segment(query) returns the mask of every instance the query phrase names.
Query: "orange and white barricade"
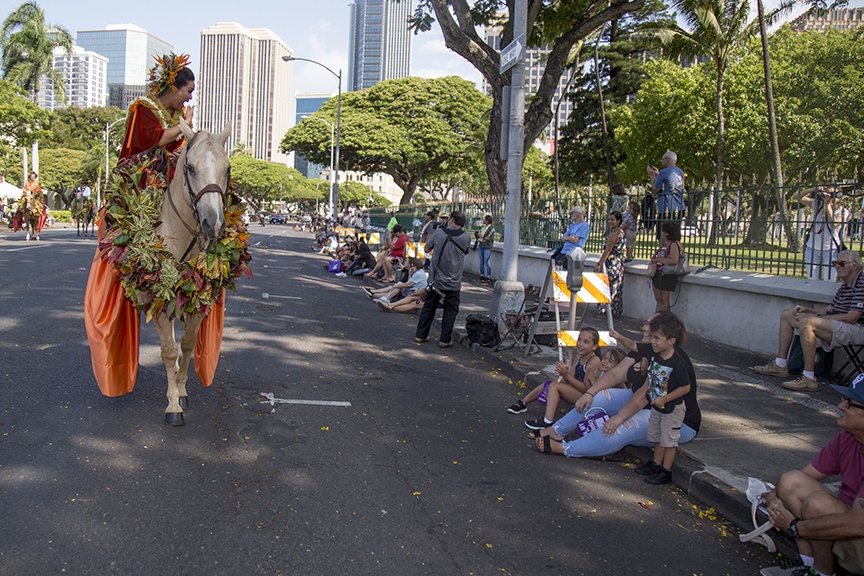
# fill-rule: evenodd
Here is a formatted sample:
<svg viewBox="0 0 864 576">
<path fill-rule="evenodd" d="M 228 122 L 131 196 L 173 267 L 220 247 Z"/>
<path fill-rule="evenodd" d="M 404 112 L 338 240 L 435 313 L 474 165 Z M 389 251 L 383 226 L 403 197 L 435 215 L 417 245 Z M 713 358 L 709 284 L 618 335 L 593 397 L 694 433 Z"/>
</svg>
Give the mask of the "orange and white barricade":
<svg viewBox="0 0 864 576">
<path fill-rule="evenodd" d="M 599 273 L 589 272 L 583 272 L 583 284 L 582 288 L 576 295 L 576 303 L 582 303 L 607 304 L 611 302 L 611 293 L 608 282 L 608 275 Z M 571 299 L 571 292 L 567 285 L 567 271 L 552 271 L 553 294 L 555 302 L 564 303 L 569 303 Z"/>
<path fill-rule="evenodd" d="M 423 244 L 419 242 L 407 241 L 405 245 L 405 256 L 410 258 L 413 257 L 423 259 L 426 257 L 425 250 Z"/>
<path fill-rule="evenodd" d="M 578 338 L 580 331 L 572 331 L 562 330 L 557 333 L 558 346 L 563 348 L 570 347 L 576 347 Z M 608 331 L 598 331 L 600 337 L 599 346 L 603 347 L 608 346 L 617 346 L 617 340 L 611 336 Z"/>
</svg>

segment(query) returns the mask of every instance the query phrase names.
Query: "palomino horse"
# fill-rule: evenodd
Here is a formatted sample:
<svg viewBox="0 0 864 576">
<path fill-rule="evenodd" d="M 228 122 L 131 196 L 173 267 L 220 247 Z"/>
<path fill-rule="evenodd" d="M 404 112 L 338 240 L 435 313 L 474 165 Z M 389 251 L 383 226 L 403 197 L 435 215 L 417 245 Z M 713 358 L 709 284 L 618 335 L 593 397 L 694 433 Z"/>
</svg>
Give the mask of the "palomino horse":
<svg viewBox="0 0 864 576">
<path fill-rule="evenodd" d="M 188 143 L 178 159 L 175 174 L 166 192 L 157 233 L 164 238 L 167 248 L 179 263 L 193 261 L 209 243 L 220 238 L 225 227 L 225 199 L 229 189 L 230 165 L 224 146 L 231 132 L 228 126 L 220 135 L 212 135 L 205 131 L 195 133 L 181 118 L 180 128 Z M 183 319 L 184 333 L 180 341 L 179 359 L 173 321 L 161 314 L 154 322 L 161 344 L 161 356 L 167 372 L 168 386 L 167 393 L 168 403 L 165 420 L 169 425 L 178 426 L 184 424 L 183 411 L 188 405 L 186 386 L 190 362 L 196 345 L 203 316 L 199 314 L 186 314 Z"/>
<path fill-rule="evenodd" d="M 94 225 L 95 219 L 94 203 L 88 198 L 84 197 L 81 191 L 76 191 L 75 196 L 73 214 L 76 224 L 77 231 L 76 235 L 80 236 L 83 228 L 83 236 L 88 236 L 88 229 L 91 234 L 95 235 L 95 229 Z"/>
</svg>

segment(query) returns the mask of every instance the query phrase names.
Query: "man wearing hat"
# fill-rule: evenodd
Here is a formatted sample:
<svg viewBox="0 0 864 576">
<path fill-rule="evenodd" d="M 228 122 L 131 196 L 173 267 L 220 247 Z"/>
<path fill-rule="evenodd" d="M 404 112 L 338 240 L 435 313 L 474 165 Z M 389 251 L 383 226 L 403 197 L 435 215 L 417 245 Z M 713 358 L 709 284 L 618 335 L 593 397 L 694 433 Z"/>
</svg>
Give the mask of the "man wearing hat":
<svg viewBox="0 0 864 576">
<path fill-rule="evenodd" d="M 842 416 L 836 422 L 843 430 L 829 442 L 809 464 L 800 470 L 789 471 L 782 475 L 775 489 L 766 495 L 765 500 L 771 521 L 776 529 L 787 531 L 796 541 L 800 556 L 800 565 L 764 568 L 760 571 L 763 576 L 832 576 L 838 563 L 850 573 L 864 574 L 864 373 L 848 387 L 831 385 L 843 397 L 838 406 Z M 822 481 L 838 474 L 841 480 L 838 496 L 834 495 L 823 486 Z"/>
<path fill-rule="evenodd" d="M 553 253 L 553 258 L 558 265 L 562 266 L 566 266 L 566 257 L 577 247 L 584 249 L 590 230 L 589 224 L 585 219 L 585 209 L 581 206 L 576 206 L 571 209 L 570 215 L 572 222 L 569 228 L 560 238 L 564 241 L 564 245 Z"/>
</svg>

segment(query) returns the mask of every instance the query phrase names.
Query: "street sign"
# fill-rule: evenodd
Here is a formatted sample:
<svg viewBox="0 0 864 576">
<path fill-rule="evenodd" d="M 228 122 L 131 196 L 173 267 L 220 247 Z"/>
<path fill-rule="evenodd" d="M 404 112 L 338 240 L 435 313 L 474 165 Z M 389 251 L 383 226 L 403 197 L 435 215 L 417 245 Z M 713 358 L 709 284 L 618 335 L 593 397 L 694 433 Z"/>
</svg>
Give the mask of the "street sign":
<svg viewBox="0 0 864 576">
<path fill-rule="evenodd" d="M 520 34 L 517 38 L 501 51 L 499 73 L 503 73 L 510 69 L 514 65 L 522 58 L 524 51 L 524 44 L 525 38 L 524 34 Z"/>
</svg>

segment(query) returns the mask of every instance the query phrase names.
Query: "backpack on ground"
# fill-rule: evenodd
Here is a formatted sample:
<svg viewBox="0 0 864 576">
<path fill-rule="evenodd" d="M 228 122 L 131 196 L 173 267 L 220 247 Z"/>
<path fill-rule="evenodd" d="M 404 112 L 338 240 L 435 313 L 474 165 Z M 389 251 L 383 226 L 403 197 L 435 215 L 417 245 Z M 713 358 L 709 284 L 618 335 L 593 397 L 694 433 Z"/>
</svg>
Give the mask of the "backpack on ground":
<svg viewBox="0 0 864 576">
<path fill-rule="evenodd" d="M 482 346 L 487 347 L 495 347 L 500 341 L 500 337 L 497 324 L 487 316 L 476 314 L 469 314 L 466 319 L 466 334 L 465 338 L 471 343 L 477 343 Z"/>
</svg>

